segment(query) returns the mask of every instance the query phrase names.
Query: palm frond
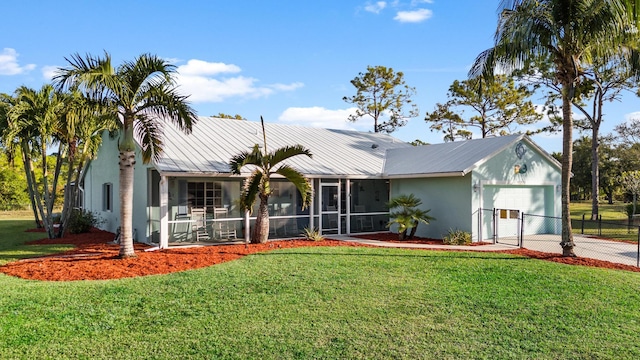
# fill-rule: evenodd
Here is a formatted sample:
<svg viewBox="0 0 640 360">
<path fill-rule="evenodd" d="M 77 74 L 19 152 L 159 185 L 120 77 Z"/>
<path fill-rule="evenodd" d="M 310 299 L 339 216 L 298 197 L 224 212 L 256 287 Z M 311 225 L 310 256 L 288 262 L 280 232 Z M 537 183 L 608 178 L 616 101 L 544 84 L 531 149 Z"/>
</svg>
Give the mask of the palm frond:
<svg viewBox="0 0 640 360">
<path fill-rule="evenodd" d="M 123 90 L 123 85 L 117 76 L 111 62 L 111 56 L 105 52 L 103 57 L 95 57 L 88 54 L 83 57 L 77 53 L 65 59 L 69 64 L 69 67 L 60 68 L 54 77 L 53 82 L 57 89 L 61 90 L 65 88 L 75 87 L 81 91 L 91 92 L 109 97 L 110 92 L 119 93 Z"/>
<path fill-rule="evenodd" d="M 310 150 L 298 144 L 299 145 L 288 146 L 282 147 L 275 150 L 268 155 L 268 161 L 272 168 L 274 167 L 283 161 L 295 156 L 300 155 L 305 155 L 312 159 L 312 156 Z"/>
<path fill-rule="evenodd" d="M 253 211 L 253 206 L 255 203 L 257 197 L 260 192 L 261 184 L 264 180 L 264 175 L 261 171 L 255 170 L 250 177 L 246 179 L 243 187 L 240 199 L 240 207 L 242 211 L 249 211 L 251 214 Z"/>
<path fill-rule="evenodd" d="M 138 115 L 134 124 L 134 130 L 138 139 L 139 139 L 144 163 L 149 163 L 152 158 L 155 162 L 159 160 L 163 150 L 162 143 L 163 132 L 161 124 L 157 122 L 154 118 L 143 115 Z"/>
<path fill-rule="evenodd" d="M 295 186 L 301 195 L 302 205 L 303 210 L 311 204 L 311 200 L 313 196 L 313 188 L 310 182 L 303 174 L 287 165 L 284 165 L 279 167 L 276 173 L 284 177 Z"/>
<path fill-rule="evenodd" d="M 155 115 L 164 120 L 169 120 L 181 130 L 188 134 L 192 131 L 192 126 L 198 121 L 197 116 L 194 110 L 192 109 L 187 100 L 188 97 L 178 94 L 176 89 L 171 87 L 167 84 L 162 84 L 158 86 L 149 87 L 146 92 L 140 95 L 142 100 L 139 104 L 138 112 L 143 112 Z"/>
<path fill-rule="evenodd" d="M 263 157 L 259 147 L 260 146 L 256 144 L 250 153 L 246 151 L 232 157 L 229 163 L 230 168 L 232 174 L 239 175 L 241 174 L 241 170 L 244 166 L 251 165 L 262 167 L 262 159 Z"/>
</svg>

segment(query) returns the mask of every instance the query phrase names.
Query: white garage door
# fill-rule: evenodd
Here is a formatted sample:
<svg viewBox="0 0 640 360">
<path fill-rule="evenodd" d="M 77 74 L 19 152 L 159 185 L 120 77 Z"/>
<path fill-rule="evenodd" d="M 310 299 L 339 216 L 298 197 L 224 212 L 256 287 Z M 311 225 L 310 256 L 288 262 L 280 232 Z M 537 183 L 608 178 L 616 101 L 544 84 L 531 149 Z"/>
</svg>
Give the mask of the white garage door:
<svg viewBox="0 0 640 360">
<path fill-rule="evenodd" d="M 483 209 L 497 209 L 497 232 L 499 238 L 511 238 L 517 236 L 519 231 L 519 226 L 518 219 L 522 213 L 528 214 L 547 215 L 545 209 L 550 207 L 545 204 L 545 190 L 553 190 L 553 188 L 548 186 L 527 186 L 485 185 L 482 190 L 483 204 Z M 483 220 L 483 239 L 491 239 L 493 235 L 493 229 L 491 225 L 491 217 L 488 213 Z M 525 229 L 528 233 L 528 228 L 525 223 Z"/>
</svg>

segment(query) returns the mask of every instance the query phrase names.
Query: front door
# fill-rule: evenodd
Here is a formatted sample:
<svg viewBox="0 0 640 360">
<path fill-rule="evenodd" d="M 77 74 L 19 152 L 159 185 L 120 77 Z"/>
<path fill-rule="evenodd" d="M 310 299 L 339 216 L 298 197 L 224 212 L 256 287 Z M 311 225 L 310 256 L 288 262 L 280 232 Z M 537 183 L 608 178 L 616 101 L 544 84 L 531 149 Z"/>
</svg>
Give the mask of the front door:
<svg viewBox="0 0 640 360">
<path fill-rule="evenodd" d="M 321 186 L 321 211 L 320 215 L 321 219 L 321 224 L 320 228 L 322 234 L 340 234 L 340 198 L 339 183 L 323 183 Z"/>
</svg>

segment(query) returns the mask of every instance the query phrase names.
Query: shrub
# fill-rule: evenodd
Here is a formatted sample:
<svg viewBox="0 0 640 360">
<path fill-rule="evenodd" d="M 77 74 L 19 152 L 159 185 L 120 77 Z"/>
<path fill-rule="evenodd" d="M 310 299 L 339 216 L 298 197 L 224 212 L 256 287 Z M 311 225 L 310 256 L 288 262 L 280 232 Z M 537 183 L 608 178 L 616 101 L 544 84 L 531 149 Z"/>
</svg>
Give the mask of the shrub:
<svg viewBox="0 0 640 360">
<path fill-rule="evenodd" d="M 97 215 L 92 212 L 78 209 L 73 209 L 71 214 L 67 228 L 68 231 L 73 234 L 84 233 L 89 232 L 91 228 L 97 226 L 103 222 Z"/>
<path fill-rule="evenodd" d="M 320 241 L 324 240 L 324 237 L 322 236 L 317 228 L 310 229 L 305 227 L 303 231 L 304 231 L 301 235 L 305 237 L 305 239 L 313 241 Z"/>
<path fill-rule="evenodd" d="M 447 245 L 467 245 L 471 244 L 471 233 L 460 230 L 456 230 L 450 229 L 447 234 L 443 239 L 443 243 Z"/>
<path fill-rule="evenodd" d="M 391 211 L 389 215 L 390 219 L 387 225 L 388 229 L 393 225 L 397 225 L 399 236 L 399 240 L 412 239 L 415 234 L 419 223 L 429 224 L 434 218 L 428 215 L 430 209 L 426 210 L 419 209 L 419 206 L 422 205 L 422 201 L 413 194 L 407 195 L 403 194 L 391 199 L 387 205 Z"/>
</svg>

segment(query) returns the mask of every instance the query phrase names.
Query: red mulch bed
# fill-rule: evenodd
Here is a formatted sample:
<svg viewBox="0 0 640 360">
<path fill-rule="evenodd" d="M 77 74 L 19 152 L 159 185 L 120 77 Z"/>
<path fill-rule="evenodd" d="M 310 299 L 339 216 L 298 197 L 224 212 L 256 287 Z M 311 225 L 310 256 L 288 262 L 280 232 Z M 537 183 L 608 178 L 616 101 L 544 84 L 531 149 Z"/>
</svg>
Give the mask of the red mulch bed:
<svg viewBox="0 0 640 360">
<path fill-rule="evenodd" d="M 385 233 L 375 233 L 360 235 L 352 235 L 357 238 L 397 243 L 427 244 L 428 245 L 444 245 L 443 240 L 441 239 L 427 238 L 414 236 L 412 239 L 398 240 L 398 233 L 383 232 Z M 468 245 L 469 246 L 477 246 L 491 244 L 486 242 L 475 242 Z"/>
<path fill-rule="evenodd" d="M 559 254 L 546 253 L 527 249 L 516 249 L 512 250 L 498 251 L 503 253 L 519 255 L 531 258 L 555 262 L 572 265 L 580 265 L 584 266 L 604 268 L 640 272 L 640 268 L 630 265 L 614 263 L 602 260 L 579 257 L 563 257 Z"/>
<path fill-rule="evenodd" d="M 224 262 L 234 260 L 246 255 L 281 248 L 290 248 L 307 246 L 367 246 L 363 245 L 331 240 L 318 241 L 298 240 L 275 241 L 264 244 L 234 245 L 224 245 L 182 248 L 172 248 L 167 250 L 145 251 L 149 246 L 141 244 L 135 244 L 137 258 L 118 259 L 119 245 L 110 243 L 115 235 L 109 232 L 93 229 L 90 233 L 74 235 L 70 234 L 58 239 L 45 239 L 28 242 L 28 244 L 68 244 L 75 245 L 76 249 L 39 258 L 16 261 L 0 267 L 0 272 L 25 279 L 54 281 L 89 280 L 112 279 L 170 273 L 205 267 Z"/>
<path fill-rule="evenodd" d="M 281 248 L 289 248 L 311 246 L 367 246 L 363 245 L 332 240 L 317 241 L 299 240 L 276 241 L 263 244 L 235 245 L 224 245 L 184 248 L 173 248 L 168 250 L 144 251 L 149 246 L 135 243 L 137 258 L 118 259 L 119 245 L 109 243 L 115 238 L 113 233 L 93 229 L 90 233 L 73 235 L 69 234 L 60 239 L 45 239 L 33 241 L 27 244 L 67 244 L 76 245 L 75 249 L 57 254 L 39 258 L 16 261 L 0 267 L 0 272 L 25 279 L 53 281 L 92 280 L 100 280 L 163 274 L 210 266 L 216 264 L 237 259 L 246 255 Z M 598 260 L 583 258 L 564 258 L 559 255 L 545 253 L 522 249 L 518 249 L 502 252 L 523 256 L 568 264 L 625 270 L 639 272 L 640 268 Z M 378 234 L 374 238 L 373 234 L 359 237 L 371 239 L 399 242 L 395 239 L 387 239 L 391 234 Z M 442 244 L 442 240 L 418 238 L 413 240 L 425 244 Z"/>
</svg>

